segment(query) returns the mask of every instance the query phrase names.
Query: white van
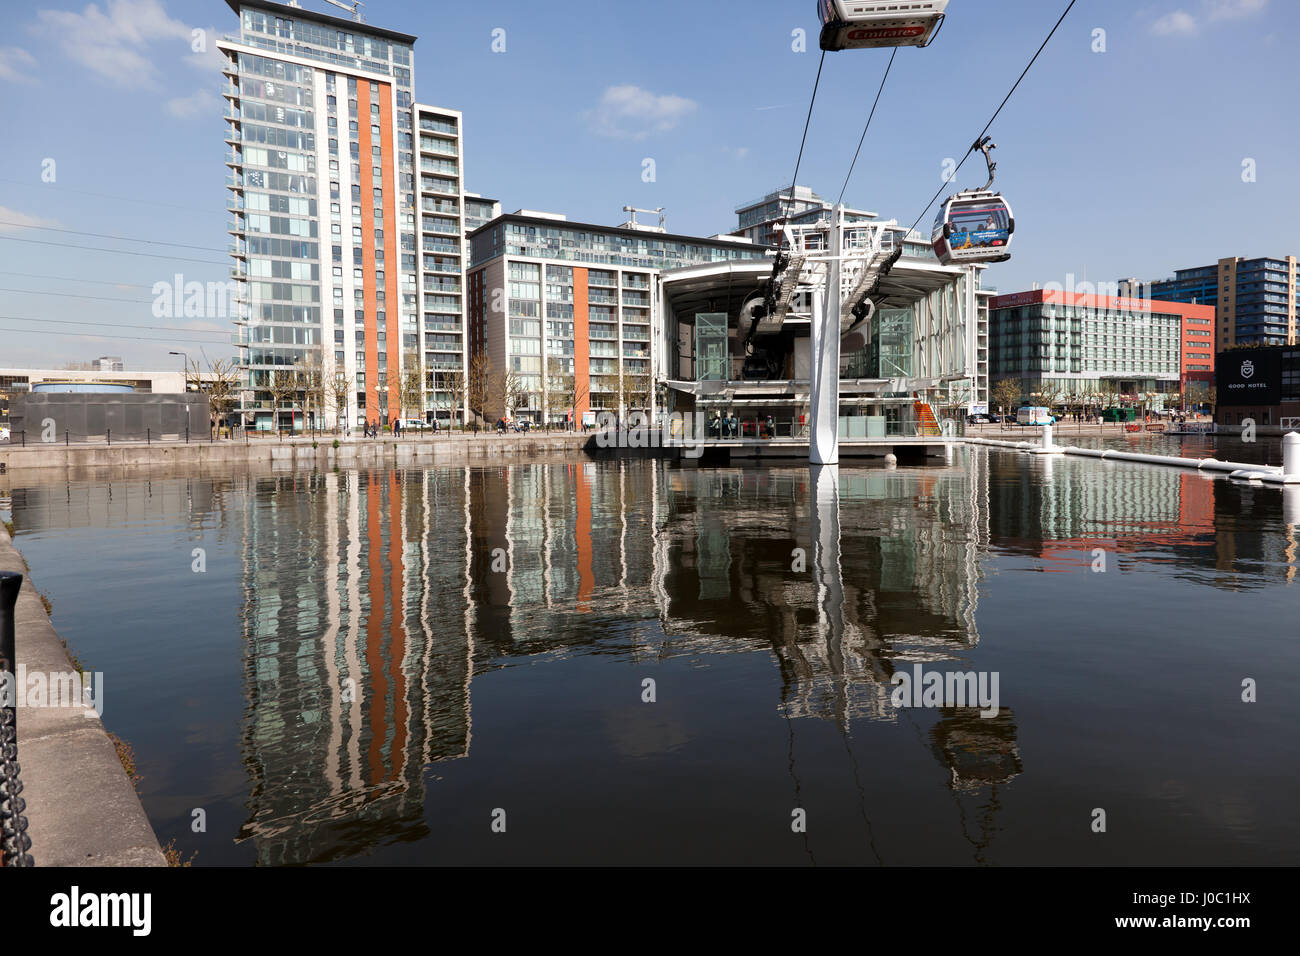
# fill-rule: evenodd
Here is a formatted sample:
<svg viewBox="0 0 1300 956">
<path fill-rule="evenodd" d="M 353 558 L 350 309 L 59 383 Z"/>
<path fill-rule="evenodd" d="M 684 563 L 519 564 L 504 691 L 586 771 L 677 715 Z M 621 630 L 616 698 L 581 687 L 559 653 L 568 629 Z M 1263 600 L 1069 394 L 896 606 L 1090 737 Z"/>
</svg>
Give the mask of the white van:
<svg viewBox="0 0 1300 956">
<path fill-rule="evenodd" d="M 1018 409 L 1016 419 L 1018 425 L 1041 426 L 1055 423 L 1055 419 L 1048 408 L 1026 406 Z"/>
</svg>

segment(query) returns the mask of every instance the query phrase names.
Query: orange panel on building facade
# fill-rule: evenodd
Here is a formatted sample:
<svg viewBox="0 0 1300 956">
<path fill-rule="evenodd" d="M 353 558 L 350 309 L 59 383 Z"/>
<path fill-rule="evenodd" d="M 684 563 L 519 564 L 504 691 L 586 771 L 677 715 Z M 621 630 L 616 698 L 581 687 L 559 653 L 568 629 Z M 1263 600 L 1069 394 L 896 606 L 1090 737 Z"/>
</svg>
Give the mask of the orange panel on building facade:
<svg viewBox="0 0 1300 956">
<path fill-rule="evenodd" d="M 385 285 L 385 324 L 387 355 L 388 413 L 394 417 L 409 415 L 423 418 L 423 408 L 411 410 L 403 409 L 401 368 L 402 338 L 398 298 L 401 272 L 398 250 L 397 183 L 386 178 L 382 183 L 383 234 Z M 381 154 L 380 167 L 387 170 L 394 161 L 394 137 L 391 104 L 392 89 L 390 85 L 380 83 L 379 87 L 380 107 L 379 117 Z"/>
<path fill-rule="evenodd" d="M 575 427 L 581 427 L 583 415 L 590 407 L 589 385 L 589 301 L 588 292 L 589 272 L 588 268 L 574 267 L 573 272 L 574 296 L 574 366 L 576 399 L 573 414 Z"/>
<path fill-rule="evenodd" d="M 374 308 L 376 284 L 374 255 L 375 249 L 374 230 L 373 176 L 371 166 L 370 99 L 369 82 L 362 80 L 357 83 L 359 154 L 361 158 L 360 172 L 363 290 L 366 397 L 366 421 L 372 424 L 380 420 L 377 386 L 378 382 L 378 344 Z"/>
</svg>

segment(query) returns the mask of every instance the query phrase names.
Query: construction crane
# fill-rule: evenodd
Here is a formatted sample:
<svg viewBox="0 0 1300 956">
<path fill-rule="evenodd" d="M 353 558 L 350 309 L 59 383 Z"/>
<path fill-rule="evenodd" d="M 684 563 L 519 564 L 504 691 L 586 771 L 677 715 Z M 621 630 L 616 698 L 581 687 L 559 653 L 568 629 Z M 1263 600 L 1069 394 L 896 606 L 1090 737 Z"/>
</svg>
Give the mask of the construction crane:
<svg viewBox="0 0 1300 956">
<path fill-rule="evenodd" d="M 629 206 L 623 206 L 623 211 L 631 214 L 628 222 L 623 224 L 624 227 L 643 228 L 654 228 L 636 222 L 636 213 L 641 213 L 659 216 L 658 230 L 662 231 L 666 231 L 666 226 L 665 207 L 661 207 L 654 209 L 645 209 Z"/>
<path fill-rule="evenodd" d="M 361 0 L 355 0 L 351 3 L 346 3 L 341 0 L 325 0 L 325 2 L 351 13 L 354 20 L 359 23 L 365 22 L 359 8 L 365 5 Z"/>
</svg>

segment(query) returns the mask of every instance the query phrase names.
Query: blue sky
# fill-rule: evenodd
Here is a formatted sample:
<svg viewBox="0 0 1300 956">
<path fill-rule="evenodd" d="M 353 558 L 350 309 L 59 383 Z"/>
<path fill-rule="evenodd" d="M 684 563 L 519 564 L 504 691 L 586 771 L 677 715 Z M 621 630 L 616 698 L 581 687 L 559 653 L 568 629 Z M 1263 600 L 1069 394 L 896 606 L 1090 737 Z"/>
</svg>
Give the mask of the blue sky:
<svg viewBox="0 0 1300 956">
<path fill-rule="evenodd" d="M 789 181 L 818 59 L 814 0 L 498 3 L 373 0 L 363 9 L 368 22 L 415 34 L 417 99 L 465 112 L 467 186 L 514 208 L 560 211 L 575 220 L 617 224 L 623 205 L 666 208 L 669 231 L 705 235 L 735 228 L 734 206 Z M 136 368 L 172 367 L 171 349 L 229 357 L 225 322 L 154 318 L 150 288 L 180 271 L 187 281 L 224 280 L 228 271 L 220 84 L 212 40 L 238 26 L 223 0 L 97 0 L 93 3 L 0 0 L 7 28 L 0 53 L 0 364 L 56 365 L 118 353 Z M 1081 0 L 990 132 L 998 144 L 999 184 L 1014 206 L 1018 226 L 1014 260 L 991 268 L 986 280 L 1005 292 L 1075 277 L 1150 279 L 1229 255 L 1299 254 L 1294 65 L 1300 4 L 1278 0 Z M 901 49 L 845 200 L 910 224 L 939 186 L 944 159 L 962 155 L 1063 9 L 1066 0 L 952 0 L 947 25 L 930 49 Z M 832 199 L 838 194 L 889 54 L 881 50 L 828 54 L 800 180 Z M 190 250 L 16 227 L 13 222 L 182 243 Z M 144 251 L 163 258 L 84 252 L 29 240 Z M 960 185 L 983 183 L 982 164 L 976 156 L 961 170 Z M 208 54 L 190 51 L 194 28 L 207 30 Z M 792 30 L 807 30 L 808 52 L 794 52 Z M 492 33 L 504 28 L 506 52 L 492 52 Z M 301 0 L 306 9 L 343 14 L 319 0 Z M 655 182 L 641 181 L 646 158 L 655 160 Z M 1255 182 L 1242 182 L 1245 160 L 1254 160 Z M 54 183 L 41 181 L 47 159 L 54 160 Z M 1096 30 L 1104 30 L 1105 52 L 1093 52 Z M 187 340 L 145 342 L 108 335 Z"/>
</svg>

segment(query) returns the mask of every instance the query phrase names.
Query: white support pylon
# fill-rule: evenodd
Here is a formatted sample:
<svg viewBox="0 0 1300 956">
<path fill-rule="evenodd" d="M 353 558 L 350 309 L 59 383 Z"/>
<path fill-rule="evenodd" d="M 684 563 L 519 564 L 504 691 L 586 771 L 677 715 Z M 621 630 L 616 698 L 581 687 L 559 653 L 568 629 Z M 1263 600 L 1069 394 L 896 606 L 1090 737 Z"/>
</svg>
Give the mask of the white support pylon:
<svg viewBox="0 0 1300 956">
<path fill-rule="evenodd" d="M 839 375 L 841 325 L 840 257 L 843 253 L 841 219 L 842 207 L 837 205 L 832 212 L 825 294 L 812 297 L 810 392 L 810 438 L 809 461 L 815 465 L 838 465 Z"/>
</svg>

